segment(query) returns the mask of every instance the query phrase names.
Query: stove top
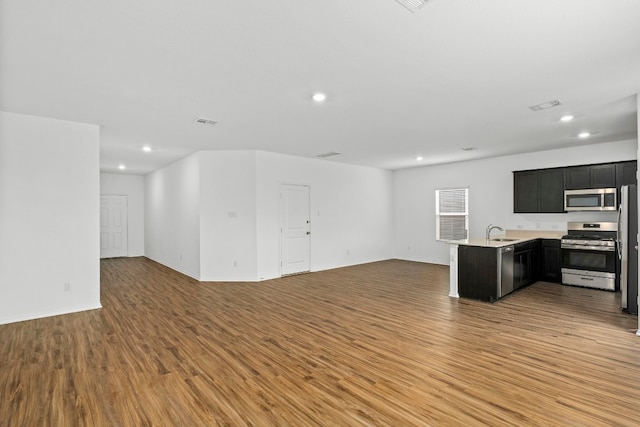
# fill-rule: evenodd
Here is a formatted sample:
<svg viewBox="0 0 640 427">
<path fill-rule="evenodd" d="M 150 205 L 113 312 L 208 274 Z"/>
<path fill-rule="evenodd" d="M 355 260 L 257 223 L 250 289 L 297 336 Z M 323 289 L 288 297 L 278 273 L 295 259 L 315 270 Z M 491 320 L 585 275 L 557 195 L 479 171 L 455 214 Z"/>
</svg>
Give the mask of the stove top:
<svg viewBox="0 0 640 427">
<path fill-rule="evenodd" d="M 568 222 L 568 234 L 564 235 L 561 240 L 561 247 L 564 249 L 588 250 L 609 251 L 614 251 L 615 249 L 617 234 L 617 223 L 613 222 L 594 222 L 590 223 L 572 222 Z"/>
<path fill-rule="evenodd" d="M 595 235 L 579 234 L 569 234 L 562 236 L 563 241 L 564 240 L 568 239 L 575 240 L 579 240 L 600 241 L 612 241 L 616 239 L 612 236 Z"/>
<path fill-rule="evenodd" d="M 594 245 L 598 245 L 598 242 L 613 242 L 617 237 L 617 230 L 618 226 L 616 222 L 592 222 L 588 223 L 584 222 L 570 222 L 566 224 L 568 230 L 566 235 L 562 237 L 562 242 L 566 242 L 568 240 L 579 242 L 580 241 L 584 242 L 585 241 L 594 242 Z"/>
</svg>

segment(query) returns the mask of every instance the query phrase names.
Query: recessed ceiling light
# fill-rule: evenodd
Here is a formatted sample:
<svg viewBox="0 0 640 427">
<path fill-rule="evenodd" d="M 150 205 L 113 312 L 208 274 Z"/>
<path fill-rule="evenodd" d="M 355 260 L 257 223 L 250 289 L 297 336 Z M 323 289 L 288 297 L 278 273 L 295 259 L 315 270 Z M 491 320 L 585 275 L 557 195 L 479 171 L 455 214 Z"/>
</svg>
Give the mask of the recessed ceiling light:
<svg viewBox="0 0 640 427">
<path fill-rule="evenodd" d="M 327 97 L 325 93 L 319 92 L 317 92 L 312 95 L 313 102 L 314 101 L 318 103 L 321 103 L 325 101 Z"/>
<path fill-rule="evenodd" d="M 582 132 L 577 136 L 580 138 L 588 138 L 590 135 L 590 133 L 588 132 Z"/>
<path fill-rule="evenodd" d="M 124 164 L 120 164 L 118 167 L 118 169 L 123 170 L 127 169 L 126 168 Z"/>
<path fill-rule="evenodd" d="M 146 145 L 142 147 L 142 150 L 145 152 L 151 152 L 152 150 L 152 148 L 150 146 Z"/>
<path fill-rule="evenodd" d="M 572 115 L 566 115 L 564 116 L 563 116 L 559 119 L 563 122 L 568 122 L 573 120 L 574 118 L 574 116 Z"/>
<path fill-rule="evenodd" d="M 416 160 L 419 161 L 423 160 L 423 157 L 422 156 L 418 156 L 417 155 Z"/>
</svg>

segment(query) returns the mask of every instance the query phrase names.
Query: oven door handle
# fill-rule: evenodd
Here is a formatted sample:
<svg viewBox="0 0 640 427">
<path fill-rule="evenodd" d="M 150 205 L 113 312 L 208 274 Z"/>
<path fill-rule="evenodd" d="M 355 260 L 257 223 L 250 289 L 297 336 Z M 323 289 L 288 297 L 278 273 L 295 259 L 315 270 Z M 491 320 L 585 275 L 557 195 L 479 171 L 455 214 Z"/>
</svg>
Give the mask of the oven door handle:
<svg viewBox="0 0 640 427">
<path fill-rule="evenodd" d="M 610 252 L 614 252 L 615 248 L 611 246 L 605 247 L 607 246 L 582 246 L 568 245 L 564 244 L 566 245 L 561 245 L 561 249 L 573 250 L 586 251 Z"/>
</svg>

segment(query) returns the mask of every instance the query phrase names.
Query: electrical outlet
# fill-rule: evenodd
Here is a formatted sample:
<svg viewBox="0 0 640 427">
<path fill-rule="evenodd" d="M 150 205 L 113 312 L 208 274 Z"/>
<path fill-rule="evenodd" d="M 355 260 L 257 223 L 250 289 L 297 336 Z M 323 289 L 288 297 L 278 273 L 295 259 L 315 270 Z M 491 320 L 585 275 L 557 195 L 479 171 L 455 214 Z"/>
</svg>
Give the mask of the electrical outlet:
<svg viewBox="0 0 640 427">
<path fill-rule="evenodd" d="M 71 290 L 71 283 L 69 282 L 65 282 L 64 285 L 64 291 L 66 292 L 70 292 Z"/>
</svg>

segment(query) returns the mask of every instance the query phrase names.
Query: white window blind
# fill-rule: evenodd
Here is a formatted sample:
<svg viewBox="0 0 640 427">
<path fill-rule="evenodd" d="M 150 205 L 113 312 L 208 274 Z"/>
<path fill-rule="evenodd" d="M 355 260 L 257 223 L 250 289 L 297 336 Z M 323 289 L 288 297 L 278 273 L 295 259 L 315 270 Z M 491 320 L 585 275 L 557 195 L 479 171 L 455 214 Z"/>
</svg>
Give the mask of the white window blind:
<svg viewBox="0 0 640 427">
<path fill-rule="evenodd" d="M 446 241 L 451 240 L 468 239 L 468 188 L 459 188 L 457 189 L 446 189 L 436 190 L 436 239 Z"/>
</svg>

